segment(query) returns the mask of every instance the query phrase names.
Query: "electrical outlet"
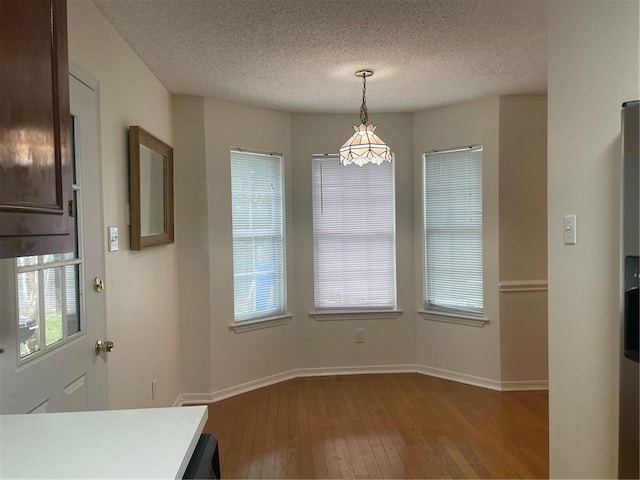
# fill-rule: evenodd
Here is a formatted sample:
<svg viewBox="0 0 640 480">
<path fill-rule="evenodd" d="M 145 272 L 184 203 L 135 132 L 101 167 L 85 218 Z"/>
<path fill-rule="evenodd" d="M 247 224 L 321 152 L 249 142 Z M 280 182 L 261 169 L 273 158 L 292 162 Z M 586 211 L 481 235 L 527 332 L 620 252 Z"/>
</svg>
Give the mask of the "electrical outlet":
<svg viewBox="0 0 640 480">
<path fill-rule="evenodd" d="M 152 400 L 155 400 L 157 396 L 157 381 L 155 378 L 151 383 L 151 396 Z"/>
<path fill-rule="evenodd" d="M 363 343 L 365 342 L 364 329 L 356 329 L 355 332 L 355 343 Z"/>
</svg>

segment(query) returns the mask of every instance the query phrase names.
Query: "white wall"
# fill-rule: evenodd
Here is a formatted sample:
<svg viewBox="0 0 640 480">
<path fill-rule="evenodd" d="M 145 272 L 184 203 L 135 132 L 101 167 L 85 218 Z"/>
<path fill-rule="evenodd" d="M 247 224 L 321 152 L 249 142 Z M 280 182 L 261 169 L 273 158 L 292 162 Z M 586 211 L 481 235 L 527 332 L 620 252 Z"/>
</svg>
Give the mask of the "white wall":
<svg viewBox="0 0 640 480">
<path fill-rule="evenodd" d="M 185 169 L 176 174 L 177 235 L 179 251 L 182 383 L 184 393 L 212 393 L 300 368 L 413 364 L 415 360 L 415 321 L 413 317 L 413 195 L 406 185 L 412 183 L 412 118 L 410 114 L 376 115 L 380 133 L 391 144 L 396 155 L 397 217 L 398 305 L 409 313 L 394 320 L 364 320 L 340 322 L 316 322 L 307 316 L 313 308 L 313 249 L 311 231 L 311 153 L 336 152 L 349 134 L 354 117 L 347 115 L 294 115 L 207 98 L 176 96 L 174 100 L 174 129 L 176 158 L 181 158 Z M 230 173 L 230 147 L 241 147 L 262 151 L 283 153 L 285 157 L 287 212 L 287 255 L 289 312 L 295 316 L 289 324 L 243 333 L 234 333 L 227 328 L 233 321 L 233 281 Z M 366 343 L 355 345 L 353 337 L 355 328 L 365 328 Z"/>
<path fill-rule="evenodd" d="M 139 125 L 167 143 L 172 144 L 172 115 L 170 94 L 98 11 L 90 1 L 68 0 L 69 55 L 71 61 L 100 82 L 100 98 L 104 216 L 105 225 L 118 226 L 120 233 L 120 251 L 106 254 L 107 333 L 110 339 L 115 342 L 115 350 L 108 356 L 109 408 L 123 408 L 172 405 L 179 393 L 178 376 L 178 324 L 177 257 L 175 245 L 155 247 L 139 252 L 129 251 L 128 218 L 128 151 L 127 130 L 129 125 Z M 151 382 L 154 378 L 158 380 L 158 397 L 151 401 Z M 175 169 L 181 168 L 177 158 Z M 90 241 L 106 241 L 104 237 Z"/>
<path fill-rule="evenodd" d="M 482 327 L 461 325 L 424 320 L 421 316 L 416 319 L 416 358 L 418 364 L 450 372 L 460 373 L 486 380 L 500 381 L 500 319 L 498 289 L 499 246 L 498 225 L 498 210 L 499 110 L 500 104 L 498 97 L 490 99 L 438 108 L 415 113 L 413 117 L 414 175 L 413 187 L 416 207 L 414 217 L 415 265 L 423 265 L 422 230 L 422 152 L 474 144 L 483 144 L 483 221 L 484 315 L 489 318 L 489 323 Z M 415 308 L 422 308 L 424 282 L 422 268 L 416 268 L 415 283 Z"/>
<path fill-rule="evenodd" d="M 547 292 L 543 290 L 527 290 L 530 286 L 547 280 L 547 120 L 547 96 L 504 96 L 500 98 L 499 161 L 499 280 L 518 284 L 519 291 L 500 291 L 500 321 L 501 381 L 506 382 L 546 382 L 548 378 L 547 321 Z"/>
<path fill-rule="evenodd" d="M 411 190 L 402 186 L 412 182 L 412 118 L 410 114 L 376 116 L 381 134 L 392 145 L 396 155 L 399 307 L 410 313 L 395 320 L 365 320 L 341 322 L 316 322 L 307 316 L 313 308 L 313 261 L 311 229 L 311 154 L 321 152 L 336 152 L 351 131 L 352 115 L 293 115 L 287 114 L 208 98 L 176 97 L 174 101 L 176 156 L 188 161 L 188 171 L 176 175 L 176 201 L 180 227 L 187 230 L 181 234 L 192 239 L 179 244 L 180 254 L 181 316 L 184 333 L 181 354 L 184 391 L 192 393 L 215 392 L 297 368 L 414 364 L 415 358 L 413 303 L 413 199 Z M 232 253 L 229 150 L 232 146 L 284 153 L 286 161 L 287 235 L 289 284 L 288 288 L 289 312 L 296 315 L 288 325 L 238 334 L 228 330 L 233 318 Z M 354 328 L 365 328 L 366 343 L 356 345 L 353 340 Z M 201 378 L 208 373 L 212 383 L 207 387 Z M 208 220 L 208 232 L 202 231 L 205 216 Z M 204 264 L 208 270 L 208 279 L 203 281 Z M 210 344 L 203 341 L 210 327 Z M 205 191 L 208 196 L 206 206 L 201 202 Z"/>
<path fill-rule="evenodd" d="M 620 108 L 622 101 L 639 99 L 638 1 L 582 1 L 578 2 L 553 2 L 549 3 L 548 144 L 548 263 L 549 285 L 550 472 L 552 477 L 615 477 L 617 472 L 618 357 L 619 353 L 618 301 L 620 224 L 620 167 L 621 163 Z M 563 217 L 567 214 L 577 214 L 577 245 L 563 245 Z"/>
<path fill-rule="evenodd" d="M 422 234 L 422 152 L 474 144 L 484 145 L 483 157 L 484 313 L 490 322 L 480 327 L 435 322 L 416 317 L 416 362 L 445 376 L 467 375 L 466 380 L 483 384 L 501 383 L 502 388 L 519 388 L 544 387 L 547 380 L 547 292 L 541 291 L 499 292 L 499 282 L 505 281 L 523 284 L 546 281 L 546 96 L 503 96 L 414 113 L 415 266 L 415 284 L 416 308 L 422 308 L 424 284 Z"/>
<path fill-rule="evenodd" d="M 510 358 L 505 381 L 546 381 L 546 293 L 525 295 L 507 303 L 514 325 L 536 324 L 527 328 L 529 343 L 524 345 L 519 330 L 508 332 L 501 346 L 499 301 L 498 190 L 499 131 L 500 99 L 496 98 L 412 114 L 376 114 L 380 134 L 395 152 L 397 272 L 398 308 L 404 312 L 399 318 L 317 321 L 308 316 L 314 308 L 311 172 L 311 156 L 315 153 L 335 153 L 349 134 L 354 115 L 326 114 L 287 114 L 213 99 L 180 96 L 174 98 L 176 157 L 182 159 L 183 168 L 176 176 L 180 278 L 182 388 L 185 393 L 214 393 L 296 369 L 321 369 L 420 365 L 497 382 L 501 381 L 501 348 Z M 422 297 L 421 238 L 421 214 L 413 211 L 421 206 L 420 151 L 474 143 L 484 144 L 485 264 L 486 315 L 492 320 L 483 328 L 428 322 L 414 314 Z M 289 312 L 295 315 L 290 324 L 239 334 L 228 330 L 233 320 L 233 295 L 229 149 L 234 146 L 286 154 L 287 233 L 289 288 Z M 516 97 L 507 101 L 508 121 L 519 122 L 521 129 L 545 130 L 544 97 Z M 528 135 L 528 160 L 537 160 L 526 171 L 544 179 L 529 189 L 544 200 L 545 143 L 538 133 Z M 526 203 L 512 211 L 537 220 L 531 228 L 541 230 L 542 248 L 533 241 L 532 245 L 546 255 L 546 220 L 544 202 Z M 533 262 L 541 271 L 525 271 L 525 276 L 546 277 L 545 257 Z M 519 176 L 517 165 L 523 158 L 511 158 L 506 177 L 510 181 Z M 365 329 L 365 344 L 354 343 L 355 328 Z M 516 133 L 507 132 L 507 146 L 523 141 Z M 506 238 L 517 253 L 518 236 L 510 231 Z M 518 203 L 513 194 L 504 201 Z"/>
<path fill-rule="evenodd" d="M 209 266 L 210 251 L 205 142 L 204 113 L 204 97 L 173 96 L 174 153 L 177 161 L 174 175 L 175 189 L 176 228 L 175 232 L 178 251 L 178 284 L 180 303 L 180 376 L 181 392 L 203 393 L 211 391 L 211 312 Z"/>
<path fill-rule="evenodd" d="M 333 321 L 316 321 L 307 316 L 314 308 L 311 154 L 337 153 L 340 147 L 353 132 L 351 125 L 358 122 L 357 115 L 323 114 L 295 114 L 292 119 L 293 163 L 293 195 L 295 236 L 296 332 L 300 347 L 298 368 L 349 367 L 380 365 L 403 365 L 415 363 L 415 334 L 413 277 L 414 273 L 413 250 L 413 199 L 411 186 L 413 176 L 412 153 L 412 116 L 408 114 L 373 114 L 370 119 L 379 126 L 376 132 L 391 148 L 395 155 L 396 209 L 396 242 L 397 298 L 398 308 L 405 312 L 401 317 L 392 320 L 368 319 Z M 354 334 L 357 327 L 365 330 L 365 343 L 354 344 Z"/>
<path fill-rule="evenodd" d="M 211 391 L 215 391 L 290 370 L 296 365 L 297 344 L 293 328 L 296 318 L 288 324 L 242 333 L 230 332 L 228 326 L 234 322 L 233 275 L 230 152 L 230 147 L 239 147 L 261 151 L 283 153 L 285 160 L 285 198 L 292 199 L 291 118 L 289 114 L 208 98 L 204 99 L 204 113 L 207 195 L 209 239 L 209 269 L 210 275 L 209 296 L 211 304 Z M 293 201 L 288 201 L 286 207 L 287 293 L 289 312 L 294 308 L 293 301 L 296 297 L 296 286 L 294 280 L 294 232 L 291 221 L 293 217 Z"/>
</svg>

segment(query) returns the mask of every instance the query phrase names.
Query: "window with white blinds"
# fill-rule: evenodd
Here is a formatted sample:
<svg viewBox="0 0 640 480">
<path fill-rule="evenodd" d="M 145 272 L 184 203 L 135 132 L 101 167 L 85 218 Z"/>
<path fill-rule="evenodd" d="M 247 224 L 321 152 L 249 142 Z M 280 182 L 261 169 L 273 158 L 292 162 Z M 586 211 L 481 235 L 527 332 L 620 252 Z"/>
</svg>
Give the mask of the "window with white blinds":
<svg viewBox="0 0 640 480">
<path fill-rule="evenodd" d="M 393 163 L 386 162 L 380 165 L 348 166 L 341 165 L 338 156 L 313 156 L 312 163 L 314 266 L 314 277 L 315 309 L 343 310 L 394 309 L 396 305 L 395 272 L 395 231 L 394 178 Z"/>
<path fill-rule="evenodd" d="M 424 187 L 423 191 L 425 275 L 425 309 L 467 315 L 481 315 L 483 311 L 483 249 L 482 224 L 482 146 L 476 146 L 443 151 L 424 153 Z"/>
<path fill-rule="evenodd" d="M 285 313 L 285 290 L 284 192 L 283 157 L 273 154 L 261 154 L 231 149 L 232 211 L 233 245 L 234 307 L 234 316 L 235 322 L 275 316 Z"/>
</svg>

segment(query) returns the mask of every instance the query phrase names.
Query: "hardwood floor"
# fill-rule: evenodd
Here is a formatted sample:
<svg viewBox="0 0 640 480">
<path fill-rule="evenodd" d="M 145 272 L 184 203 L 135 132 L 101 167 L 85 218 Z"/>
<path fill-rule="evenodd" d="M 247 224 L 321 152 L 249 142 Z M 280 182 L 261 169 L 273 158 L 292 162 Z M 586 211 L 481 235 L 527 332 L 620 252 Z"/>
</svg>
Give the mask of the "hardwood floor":
<svg viewBox="0 0 640 480">
<path fill-rule="evenodd" d="M 548 392 L 497 392 L 417 374 L 387 374 L 299 378 L 257 390 L 209 405 L 209 418 L 205 430 L 218 438 L 223 478 L 548 478 Z"/>
</svg>

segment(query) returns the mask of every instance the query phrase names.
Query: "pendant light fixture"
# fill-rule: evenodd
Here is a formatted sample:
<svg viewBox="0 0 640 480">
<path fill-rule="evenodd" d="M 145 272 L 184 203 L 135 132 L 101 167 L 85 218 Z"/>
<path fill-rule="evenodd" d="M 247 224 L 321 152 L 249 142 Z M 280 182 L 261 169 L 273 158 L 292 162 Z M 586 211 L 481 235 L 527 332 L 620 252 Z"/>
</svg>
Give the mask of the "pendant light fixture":
<svg viewBox="0 0 640 480">
<path fill-rule="evenodd" d="M 362 104 L 360 110 L 360 119 L 361 123 L 359 126 L 353 125 L 355 132 L 344 144 L 340 149 L 340 160 L 343 165 L 355 164 L 359 166 L 369 163 L 380 165 L 384 161 L 391 162 L 391 153 L 390 149 L 374 132 L 377 126 L 368 122 L 368 115 L 366 103 L 366 79 L 374 74 L 373 70 L 365 69 L 355 72 L 355 76 L 363 78 L 363 87 Z"/>
</svg>

